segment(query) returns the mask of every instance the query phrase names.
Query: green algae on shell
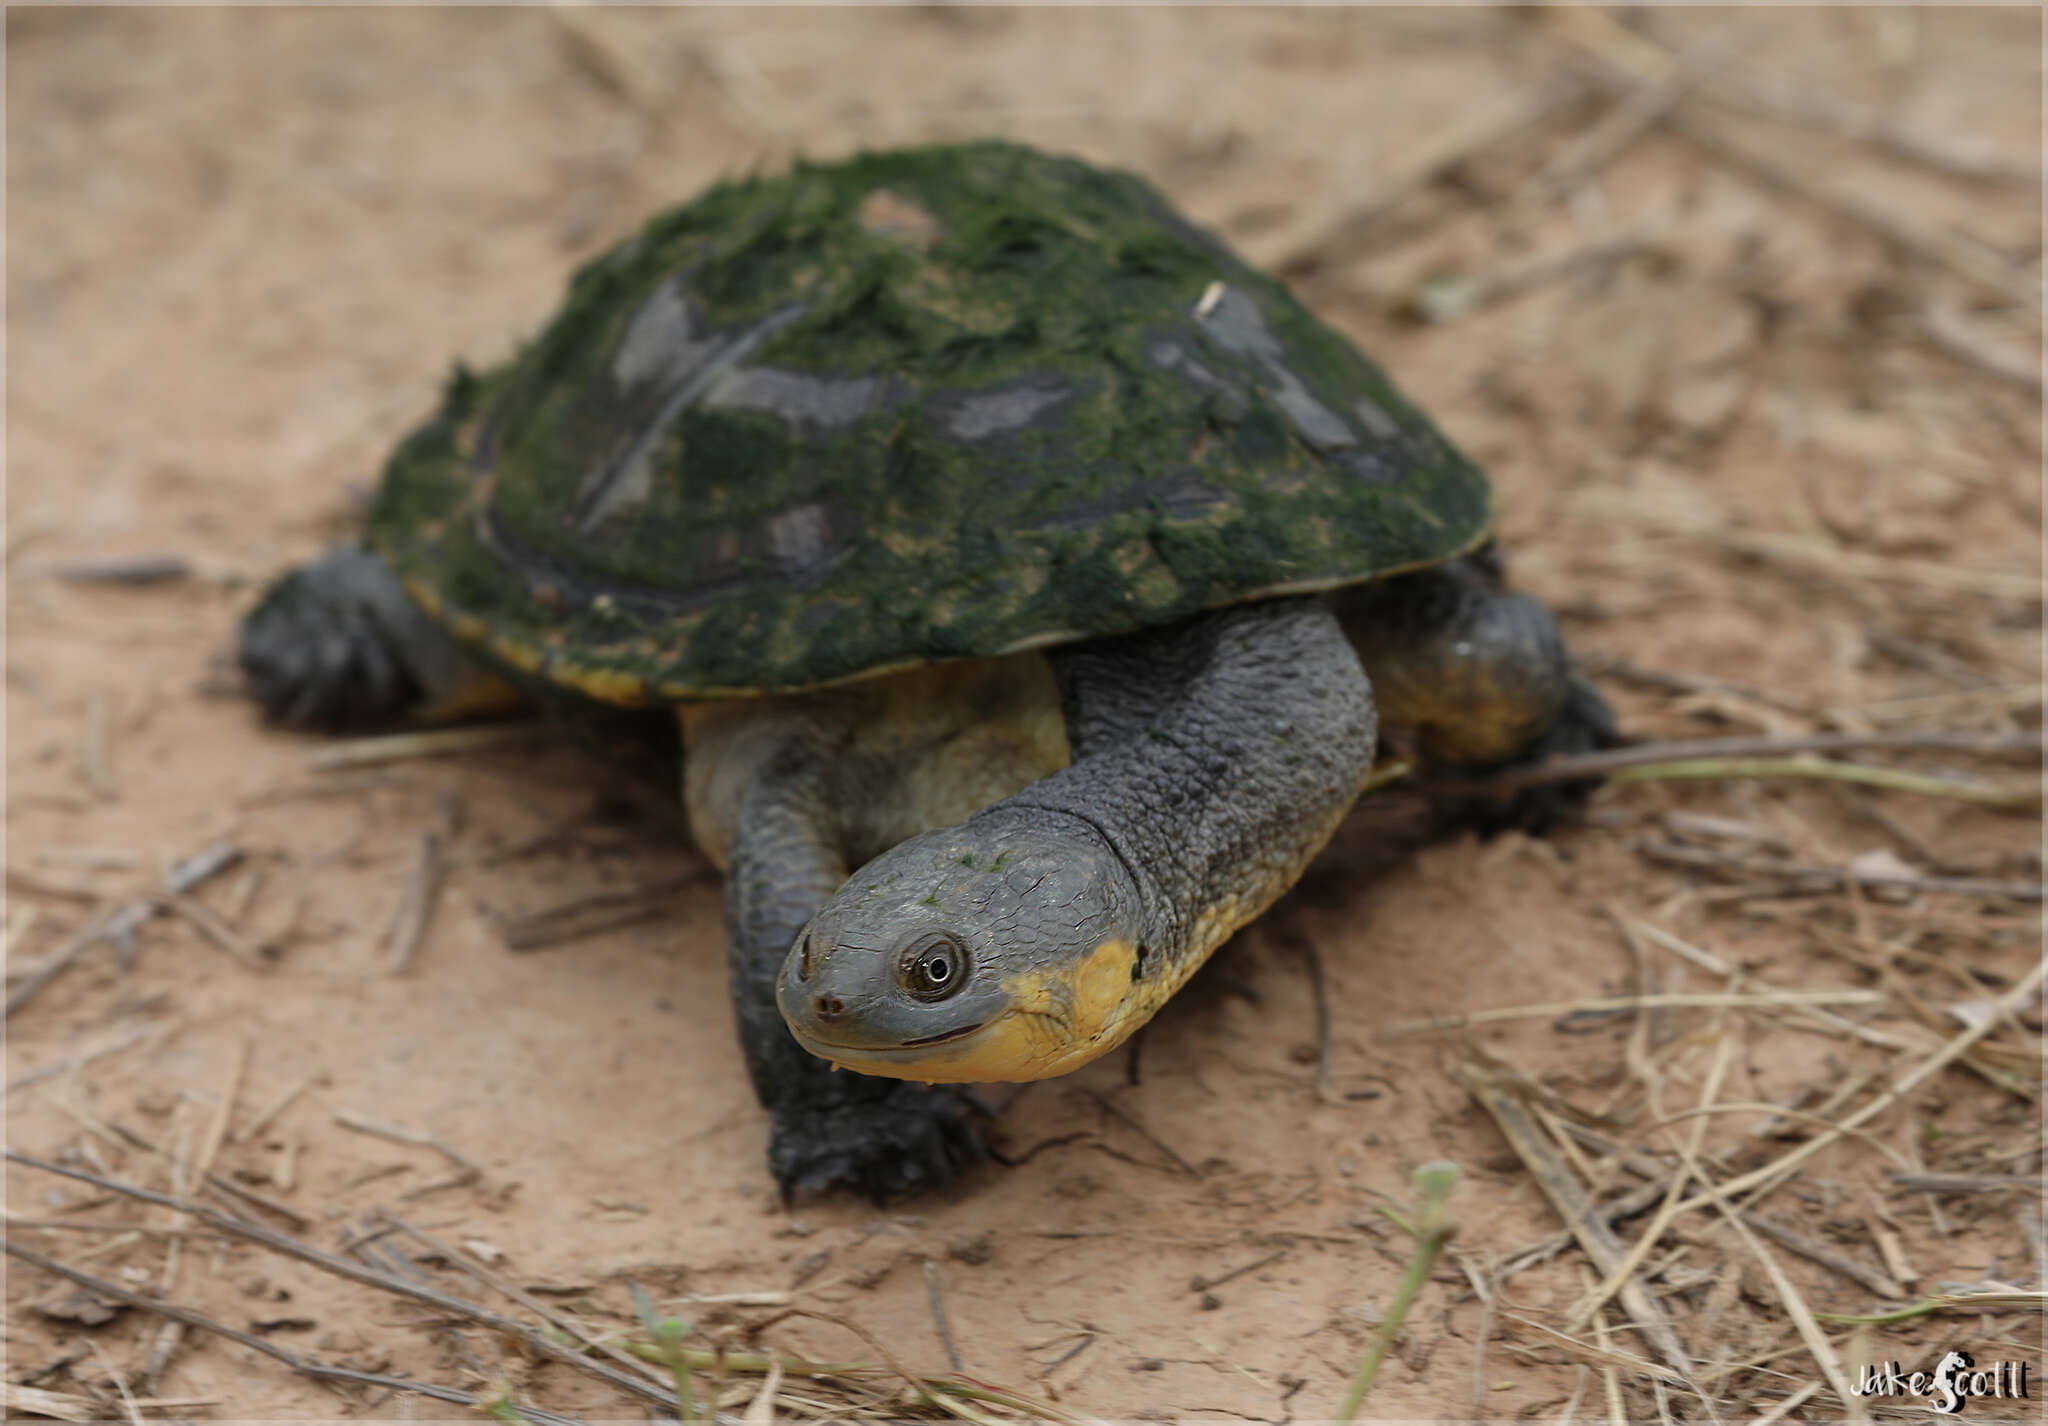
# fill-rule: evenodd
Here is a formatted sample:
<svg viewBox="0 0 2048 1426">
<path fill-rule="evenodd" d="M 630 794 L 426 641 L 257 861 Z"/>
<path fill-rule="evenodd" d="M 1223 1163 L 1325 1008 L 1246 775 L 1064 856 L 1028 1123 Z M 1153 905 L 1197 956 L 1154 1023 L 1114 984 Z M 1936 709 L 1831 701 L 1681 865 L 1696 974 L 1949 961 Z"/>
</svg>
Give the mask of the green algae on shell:
<svg viewBox="0 0 2048 1426">
<path fill-rule="evenodd" d="M 998 141 L 877 153 L 724 184 L 665 214 L 578 272 L 554 321 L 510 363 L 480 376 L 457 372 L 439 414 L 394 453 L 370 519 L 370 541 L 450 629 L 518 671 L 609 702 L 638 703 L 812 686 L 921 663 L 1122 632 L 1250 598 L 1340 586 L 1446 560 L 1486 539 L 1492 519 L 1487 480 L 1349 343 L 1133 177 Z"/>
</svg>

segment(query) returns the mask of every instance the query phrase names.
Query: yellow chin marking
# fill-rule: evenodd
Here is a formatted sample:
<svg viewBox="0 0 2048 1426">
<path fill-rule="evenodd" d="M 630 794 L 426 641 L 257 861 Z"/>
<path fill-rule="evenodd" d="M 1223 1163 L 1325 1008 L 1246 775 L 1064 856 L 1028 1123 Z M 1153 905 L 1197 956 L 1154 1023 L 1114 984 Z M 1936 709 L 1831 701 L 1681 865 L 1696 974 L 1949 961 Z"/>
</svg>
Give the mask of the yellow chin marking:
<svg viewBox="0 0 2048 1426">
<path fill-rule="evenodd" d="M 1030 1081 L 1068 1073 L 1116 1047 L 1147 1019 L 1165 995 L 1155 992 L 1151 979 L 1133 982 L 1131 974 L 1136 952 L 1130 941 L 1114 940 L 1101 944 L 1071 969 L 1026 972 L 1003 981 L 1008 1007 L 976 1031 L 957 1040 L 914 1050 L 884 1050 L 869 1058 L 840 1047 L 811 1047 L 838 1066 L 869 1075 L 941 1083 Z"/>
<path fill-rule="evenodd" d="M 1071 968 L 1033 971 L 1006 979 L 1002 986 L 1013 1008 L 989 1028 L 1003 1028 L 1008 1072 L 991 1078 L 1038 1079 L 1073 1071 L 1117 1046 L 1151 1014 L 1146 981 L 1132 979 L 1136 951 L 1132 942 L 1118 939 L 1104 942 Z M 990 1053 L 976 1056 L 994 1065 L 1000 1057 Z"/>
</svg>

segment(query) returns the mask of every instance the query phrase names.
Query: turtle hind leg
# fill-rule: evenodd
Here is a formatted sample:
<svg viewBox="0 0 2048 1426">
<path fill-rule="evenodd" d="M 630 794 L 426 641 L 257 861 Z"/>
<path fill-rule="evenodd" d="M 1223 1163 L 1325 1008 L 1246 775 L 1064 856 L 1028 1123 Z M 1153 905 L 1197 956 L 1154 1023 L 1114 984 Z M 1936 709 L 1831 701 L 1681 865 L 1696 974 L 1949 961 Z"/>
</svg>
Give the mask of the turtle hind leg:
<svg viewBox="0 0 2048 1426">
<path fill-rule="evenodd" d="M 1488 837 L 1510 829 L 1540 834 L 1581 815 L 1590 796 L 1605 780 L 1592 776 L 1500 793 L 1443 798 L 1434 811 L 1435 821 L 1444 830 L 1468 828 Z M 1434 774 L 1450 780 L 1483 780 L 1492 774 L 1558 757 L 1617 747 L 1623 742 L 1613 712 L 1601 694 L 1575 670 L 1568 674 L 1565 702 L 1547 728 L 1510 757 L 1487 763 L 1439 767 Z"/>
<path fill-rule="evenodd" d="M 357 548 L 339 548 L 284 575 L 242 621 L 237 656 L 248 690 L 271 721 L 284 726 L 330 732 L 372 729 L 415 719 L 443 719 L 516 702 L 512 689 L 469 657 L 407 596 L 393 572 L 374 555 Z"/>
<path fill-rule="evenodd" d="M 1337 596 L 1341 616 L 1370 676 L 1386 727 L 1405 730 L 1434 778 L 1464 782 L 1554 756 L 1612 747 L 1621 741 L 1613 713 L 1597 690 L 1576 671 L 1552 613 L 1534 598 L 1504 589 L 1498 560 L 1491 548 L 1449 564 Z M 1439 806 L 1440 820 L 1491 834 L 1504 830 L 1542 831 L 1578 812 L 1600 779 L 1592 778 L 1500 795 L 1450 799 Z"/>
</svg>

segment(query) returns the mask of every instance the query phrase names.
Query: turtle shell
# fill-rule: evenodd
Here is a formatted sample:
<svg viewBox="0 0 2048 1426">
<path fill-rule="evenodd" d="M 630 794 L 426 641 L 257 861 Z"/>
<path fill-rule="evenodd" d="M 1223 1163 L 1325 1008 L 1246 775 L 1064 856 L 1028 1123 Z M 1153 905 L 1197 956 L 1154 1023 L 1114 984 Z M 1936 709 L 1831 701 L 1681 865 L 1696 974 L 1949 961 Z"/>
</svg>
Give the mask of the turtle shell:
<svg viewBox="0 0 2048 1426">
<path fill-rule="evenodd" d="M 480 377 L 458 370 L 439 413 L 394 453 L 371 515 L 369 541 L 453 633 L 513 669 L 612 703 L 641 704 L 813 686 L 897 668 L 1127 631 L 1243 600 L 1334 587 L 1446 560 L 1483 541 L 1492 522 L 1489 484 L 1359 351 L 1134 177 L 1003 142 L 882 152 L 724 184 L 667 213 L 577 273 L 557 317 L 514 360 Z"/>
</svg>

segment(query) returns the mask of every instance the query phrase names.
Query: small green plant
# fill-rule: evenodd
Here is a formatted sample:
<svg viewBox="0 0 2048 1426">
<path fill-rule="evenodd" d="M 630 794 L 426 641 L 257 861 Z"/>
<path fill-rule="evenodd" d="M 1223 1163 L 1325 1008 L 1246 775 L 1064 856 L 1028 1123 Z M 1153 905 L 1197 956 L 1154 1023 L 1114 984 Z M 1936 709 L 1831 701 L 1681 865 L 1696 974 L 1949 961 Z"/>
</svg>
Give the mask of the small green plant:
<svg viewBox="0 0 2048 1426">
<path fill-rule="evenodd" d="M 510 1382 L 501 1378 L 492 1382 L 487 1391 L 478 1397 L 476 1406 L 479 1411 L 505 1426 L 531 1426 L 531 1422 L 512 1402 L 512 1388 Z"/>
<path fill-rule="evenodd" d="M 689 1323 L 674 1317 L 657 1317 L 653 1303 L 638 1282 L 629 1284 L 641 1323 L 652 1341 L 654 1352 L 645 1354 L 670 1368 L 674 1380 L 680 1421 L 691 1422 L 699 1420 L 695 1407 L 688 1362 L 682 1346 L 690 1331 Z"/>
<path fill-rule="evenodd" d="M 1381 1213 L 1416 1238 L 1416 1249 L 1335 1418 L 1342 1422 L 1354 1421 L 1376 1379 L 1377 1373 L 1445 1245 L 1455 1236 L 1456 1226 L 1445 1210 L 1462 1170 L 1454 1162 L 1434 1161 L 1415 1168 L 1412 1178 L 1419 1194 L 1412 1222 L 1382 1208 Z"/>
</svg>

